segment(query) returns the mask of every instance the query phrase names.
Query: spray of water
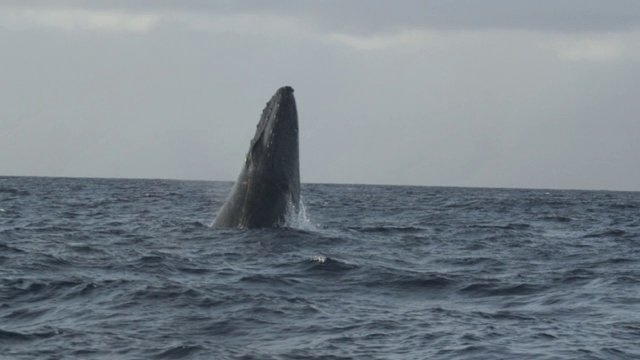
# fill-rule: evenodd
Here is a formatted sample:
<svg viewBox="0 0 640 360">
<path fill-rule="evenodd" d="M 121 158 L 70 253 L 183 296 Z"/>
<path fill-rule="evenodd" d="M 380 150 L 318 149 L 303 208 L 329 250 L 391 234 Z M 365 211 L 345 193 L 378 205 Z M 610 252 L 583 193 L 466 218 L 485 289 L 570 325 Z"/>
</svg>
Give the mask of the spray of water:
<svg viewBox="0 0 640 360">
<path fill-rule="evenodd" d="M 299 203 L 297 207 L 289 200 L 287 207 L 287 212 L 285 216 L 285 221 L 284 226 L 291 228 L 308 231 L 314 231 L 319 228 L 312 222 L 308 216 L 302 197 L 300 197 Z"/>
</svg>

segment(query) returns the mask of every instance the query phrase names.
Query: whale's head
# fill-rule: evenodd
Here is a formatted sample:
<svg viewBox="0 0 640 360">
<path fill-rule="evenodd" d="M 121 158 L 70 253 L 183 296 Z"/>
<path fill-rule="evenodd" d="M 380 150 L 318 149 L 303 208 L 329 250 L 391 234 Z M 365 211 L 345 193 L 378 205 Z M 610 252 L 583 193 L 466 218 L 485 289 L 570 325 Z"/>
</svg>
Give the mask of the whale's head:
<svg viewBox="0 0 640 360">
<path fill-rule="evenodd" d="M 296 104 L 292 88 L 287 85 L 277 90 L 264 109 L 249 151 L 246 162 L 247 170 L 260 177 L 262 181 L 277 182 L 281 186 L 288 186 L 293 181 L 299 183 L 299 154 L 298 131 L 298 120 Z"/>
</svg>

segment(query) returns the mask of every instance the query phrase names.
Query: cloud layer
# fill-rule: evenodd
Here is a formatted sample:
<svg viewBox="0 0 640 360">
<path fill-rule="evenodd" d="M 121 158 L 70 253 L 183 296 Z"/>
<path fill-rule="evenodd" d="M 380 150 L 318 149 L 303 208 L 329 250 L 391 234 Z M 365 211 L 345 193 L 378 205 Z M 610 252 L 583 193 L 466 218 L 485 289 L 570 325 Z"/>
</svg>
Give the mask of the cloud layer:
<svg viewBox="0 0 640 360">
<path fill-rule="evenodd" d="M 167 0 L 143 0 L 134 2 L 122 0 L 98 0 L 90 2 L 76 0 L 62 1 L 10 1 L 4 1 L 4 6 L 31 11 L 49 11 L 73 9 L 86 9 L 86 11 L 155 14 L 187 13 L 218 16 L 249 14 L 259 15 L 272 14 L 300 19 L 314 24 L 324 31 L 335 31 L 358 34 L 377 34 L 395 31 L 399 29 L 467 30 L 503 30 L 507 29 L 552 32 L 612 32 L 637 30 L 640 23 L 640 3 L 634 0 L 544 0 L 533 2 L 522 2 L 507 0 L 488 0 L 480 2 L 473 0 L 452 0 L 448 1 L 410 0 L 394 3 L 383 0 L 347 1 L 330 0 L 319 2 L 281 1 L 194 1 L 182 2 Z"/>
</svg>

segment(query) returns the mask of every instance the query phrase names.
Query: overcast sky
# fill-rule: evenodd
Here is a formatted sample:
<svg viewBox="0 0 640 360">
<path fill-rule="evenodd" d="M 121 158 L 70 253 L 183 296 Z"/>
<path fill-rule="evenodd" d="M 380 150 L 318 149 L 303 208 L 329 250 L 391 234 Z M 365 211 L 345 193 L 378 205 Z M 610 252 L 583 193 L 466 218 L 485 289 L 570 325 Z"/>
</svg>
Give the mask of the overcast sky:
<svg viewBox="0 0 640 360">
<path fill-rule="evenodd" d="M 235 180 L 265 103 L 281 85 L 294 87 L 300 122 L 301 177 L 303 182 L 357 183 L 581 189 L 640 190 L 640 0 L 593 0 L 301 1 L 39 1 L 1 1 L 0 7 L 0 175 L 153 178 Z"/>
</svg>

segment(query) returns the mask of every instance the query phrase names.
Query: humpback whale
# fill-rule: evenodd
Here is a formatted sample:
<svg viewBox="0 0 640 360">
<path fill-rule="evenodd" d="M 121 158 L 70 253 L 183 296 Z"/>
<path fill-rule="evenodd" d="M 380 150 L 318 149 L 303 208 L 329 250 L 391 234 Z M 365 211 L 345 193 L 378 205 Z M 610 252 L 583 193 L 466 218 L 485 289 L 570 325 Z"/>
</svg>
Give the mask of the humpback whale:
<svg viewBox="0 0 640 360">
<path fill-rule="evenodd" d="M 213 223 L 214 227 L 254 228 L 275 227 L 284 226 L 288 215 L 295 215 L 299 212 L 300 190 L 299 160 L 298 126 L 297 109 L 292 87 L 287 86 L 279 88 L 266 105 L 263 111 L 240 173 L 226 201 L 218 213 Z"/>
</svg>

